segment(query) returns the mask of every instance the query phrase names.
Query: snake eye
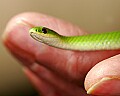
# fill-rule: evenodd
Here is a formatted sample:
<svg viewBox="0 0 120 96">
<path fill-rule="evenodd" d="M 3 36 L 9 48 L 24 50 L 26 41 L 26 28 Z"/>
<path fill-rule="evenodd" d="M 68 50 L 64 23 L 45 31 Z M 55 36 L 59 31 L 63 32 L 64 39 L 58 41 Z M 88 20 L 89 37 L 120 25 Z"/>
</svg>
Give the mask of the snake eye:
<svg viewBox="0 0 120 96">
<path fill-rule="evenodd" d="M 45 35 L 47 33 L 47 29 L 43 27 L 42 30 L 42 31 Z"/>
</svg>

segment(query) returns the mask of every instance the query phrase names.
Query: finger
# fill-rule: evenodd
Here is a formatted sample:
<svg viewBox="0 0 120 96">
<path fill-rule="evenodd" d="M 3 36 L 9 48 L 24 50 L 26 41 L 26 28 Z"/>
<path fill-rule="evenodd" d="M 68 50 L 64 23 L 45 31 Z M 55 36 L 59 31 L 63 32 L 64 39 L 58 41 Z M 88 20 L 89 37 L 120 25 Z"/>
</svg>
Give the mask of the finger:
<svg viewBox="0 0 120 96">
<path fill-rule="evenodd" d="M 33 73 L 34 71 L 36 75 L 41 78 L 45 80 L 43 81 L 49 82 L 47 83 L 52 84 L 50 85 L 56 87 L 54 88 L 60 91 L 60 93 L 63 93 L 67 95 L 65 96 L 69 95 L 67 96 L 81 96 L 79 95 L 84 96 L 89 96 L 85 93 L 87 92 L 82 88 L 80 87 L 76 84 L 69 82 L 65 80 L 63 79 L 65 78 L 61 78 L 56 74 L 48 70 L 44 67 L 40 65 L 36 64 L 35 63 L 32 67 Z"/>
<path fill-rule="evenodd" d="M 117 54 L 120 53 L 120 50 L 108 51 L 104 51 L 84 52 L 80 52 L 63 50 L 47 46 L 48 45 L 42 44 L 32 39 L 29 35 L 28 30 L 30 29 L 29 26 L 22 24 L 23 20 L 23 19 L 28 22 L 36 26 L 45 26 L 50 28 L 64 35 L 80 35 L 85 34 L 85 32 L 80 30 L 78 27 L 67 22 L 48 16 L 40 14 L 34 13 L 24 13 L 13 18 L 9 23 L 4 34 L 4 43 L 11 53 L 21 61 L 27 66 L 29 66 L 33 64 L 35 62 L 39 63 L 53 71 L 54 71 L 59 74 L 65 78 L 69 80 L 78 80 L 78 84 L 79 82 L 79 80 L 84 80 L 84 78 L 88 71 L 97 63 L 104 59 L 109 58 L 109 57 Z"/>
<path fill-rule="evenodd" d="M 87 91 L 89 94 L 100 95 L 106 95 L 119 96 L 120 94 L 120 55 L 116 55 L 116 56 L 110 58 L 103 61 L 99 63 L 91 69 L 89 73 L 87 74 L 85 82 L 85 87 Z"/>
<path fill-rule="evenodd" d="M 51 86 L 42 79 L 39 78 L 41 77 L 39 77 L 32 72 L 32 71 L 25 67 L 24 68 L 23 70 L 26 75 L 32 83 L 36 88 L 38 91 L 40 95 L 41 96 L 41 95 L 44 96 L 63 96 L 65 95 L 60 95 L 59 92 L 58 92 Z M 66 94 L 66 96 L 67 96 L 67 95 Z"/>
</svg>

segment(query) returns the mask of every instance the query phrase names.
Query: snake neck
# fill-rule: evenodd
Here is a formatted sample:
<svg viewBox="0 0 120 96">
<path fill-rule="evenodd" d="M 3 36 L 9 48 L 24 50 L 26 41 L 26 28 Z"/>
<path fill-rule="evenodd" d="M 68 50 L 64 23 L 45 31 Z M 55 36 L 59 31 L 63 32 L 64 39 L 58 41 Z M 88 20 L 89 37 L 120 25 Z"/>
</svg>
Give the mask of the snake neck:
<svg viewBox="0 0 120 96">
<path fill-rule="evenodd" d="M 42 42 L 43 43 L 48 45 L 51 46 L 59 48 L 63 47 L 60 45 L 62 44 L 61 41 L 61 37 L 56 37 L 58 38 L 54 37 L 52 38 L 45 38 L 41 40 Z"/>
<path fill-rule="evenodd" d="M 44 43 L 50 46 L 51 46 L 61 49 L 63 49 L 66 50 L 64 49 L 68 50 L 66 49 L 73 50 L 74 48 L 74 46 L 70 46 L 73 44 L 68 43 L 69 39 L 68 41 L 69 38 L 70 40 L 70 37 L 68 37 L 68 39 L 67 39 L 67 37 L 68 36 L 60 36 L 56 38 L 43 38 L 45 39 L 41 41 L 44 41 L 41 43 Z M 72 49 L 72 47 L 73 47 L 73 48 Z"/>
</svg>

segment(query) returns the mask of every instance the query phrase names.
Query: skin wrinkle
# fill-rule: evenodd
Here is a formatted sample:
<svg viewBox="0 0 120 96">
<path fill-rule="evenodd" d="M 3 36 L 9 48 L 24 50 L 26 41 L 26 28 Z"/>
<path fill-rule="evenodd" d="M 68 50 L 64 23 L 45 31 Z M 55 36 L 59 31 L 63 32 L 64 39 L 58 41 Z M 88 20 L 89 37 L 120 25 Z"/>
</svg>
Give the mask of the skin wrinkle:
<svg viewBox="0 0 120 96">
<path fill-rule="evenodd" d="M 75 79 L 76 77 L 77 81 L 80 76 L 78 74 L 78 66 L 77 68 L 78 64 L 78 60 L 79 56 L 77 54 L 76 56 L 74 52 L 71 52 L 71 55 L 69 55 L 67 60 L 66 61 L 67 66 L 66 67 L 68 71 L 68 74 Z M 71 61 L 72 59 L 72 63 Z M 72 73 L 71 74 L 71 72 L 72 72 Z"/>
<path fill-rule="evenodd" d="M 76 64 L 77 70 L 76 75 L 77 73 L 76 77 L 78 77 L 76 79 L 78 84 L 84 87 L 84 80 L 87 73 L 85 70 L 91 70 L 88 68 L 92 68 L 90 67 L 86 67 L 86 63 L 88 66 L 87 62 L 88 64 L 88 60 L 90 62 L 89 57 L 87 60 L 86 57 L 86 52 L 81 52 L 81 54 L 76 54 L 75 57 L 77 57 L 76 60 Z M 89 66 L 92 66 L 92 63 L 89 64 Z"/>
<path fill-rule="evenodd" d="M 49 70 L 53 71 L 54 73 L 55 74 L 56 74 L 61 77 L 65 79 L 67 78 L 63 76 L 65 75 L 59 73 L 59 72 L 60 71 L 62 70 L 58 70 L 60 68 L 58 68 L 61 64 L 57 62 L 56 61 L 56 65 L 55 63 L 56 67 L 54 67 L 54 69 L 49 66 L 45 66 L 48 65 L 52 65 L 48 63 L 50 62 L 53 63 L 50 61 L 46 62 L 42 60 L 39 59 L 41 58 L 36 58 L 35 62 L 39 64 L 40 64 L 45 67 Z M 58 54 L 59 52 L 57 48 L 56 51 L 55 53 L 55 51 L 54 49 L 55 54 L 57 52 Z M 64 66 L 65 62 L 66 61 L 68 60 L 66 60 L 63 62 L 62 62 Z M 49 47 L 46 48 L 49 48 L 45 50 L 51 50 Z M 36 56 L 39 57 L 39 54 Z M 47 63 L 48 64 L 43 64 L 43 63 Z M 62 54 L 61 51 L 60 54 Z M 53 54 L 52 55 L 54 58 Z M 64 73 L 63 70 L 62 72 Z M 54 70 L 55 68 L 56 70 Z M 58 71 L 57 73 L 56 71 L 57 71 Z M 45 52 L 46 52 L 47 51 L 45 51 Z M 40 53 L 40 55 L 41 55 L 41 54 Z M 66 72 L 65 71 L 65 73 L 66 73 Z"/>
<path fill-rule="evenodd" d="M 49 79 L 48 80 L 45 78 L 47 75 L 47 78 L 51 78 L 53 77 L 48 77 L 51 76 L 49 73 L 43 72 L 48 69 L 46 68 L 45 68 L 44 67 L 39 65 L 39 64 L 36 63 L 38 62 L 35 63 L 38 64 L 32 67 L 34 68 L 31 69 L 33 69 L 35 74 L 40 76 L 38 77 L 40 78 L 44 81 L 48 83 L 49 83 L 49 85 L 56 87 L 55 89 L 57 89 L 57 88 L 56 84 L 55 86 L 53 82 L 50 81 L 52 80 L 48 81 Z M 43 68 L 41 71 L 39 68 L 40 67 L 42 67 Z M 39 73 L 38 75 L 37 70 L 40 70 L 38 71 L 40 72 Z M 36 66 L 36 70 L 35 68 Z M 62 89 L 58 89 L 60 90 Z M 44 69 L 46 69 L 44 70 L 43 70 Z M 63 91 L 65 90 L 62 90 Z M 64 93 L 65 93 L 66 92 L 64 92 Z"/>
<path fill-rule="evenodd" d="M 71 74 L 68 73 L 68 71 L 65 70 L 68 70 L 68 67 L 67 67 L 67 60 L 69 60 L 69 59 L 67 59 L 68 58 L 68 54 L 67 53 L 70 53 L 70 51 L 66 51 L 66 54 L 64 54 L 65 55 L 65 57 L 61 58 L 61 60 L 56 62 L 56 69 L 59 69 L 59 68 L 57 68 L 58 67 L 61 66 L 61 68 L 64 68 L 64 71 L 63 74 L 65 73 L 65 74 L 67 74 L 67 79 L 71 81 L 70 79 L 71 79 L 71 77 L 70 78 Z M 58 52 L 58 49 L 55 51 L 59 53 L 59 55 L 62 55 L 61 52 Z M 58 73 L 63 70 L 62 69 L 58 70 Z M 63 58 L 66 59 L 66 60 L 63 60 Z M 60 63 L 62 63 L 62 65 Z M 64 78 L 66 78 L 66 76 Z M 64 51 L 64 50 L 63 50 Z M 69 65 L 70 66 L 70 65 Z M 63 76 L 62 76 L 63 77 Z"/>
<path fill-rule="evenodd" d="M 79 71 L 79 67 L 78 66 L 82 64 L 78 63 L 79 62 L 82 60 L 79 61 L 79 58 L 82 56 L 76 55 L 75 56 L 76 52 L 71 52 L 73 53 L 69 56 L 72 58 L 74 58 L 72 64 L 66 63 L 68 65 L 67 70 L 68 70 L 68 74 L 69 74 L 71 78 L 72 76 L 71 82 L 75 84 L 77 85 L 75 86 L 77 86 L 81 87 L 79 86 L 83 87 L 84 86 L 84 82 L 83 84 L 84 81 L 84 77 L 82 80 L 81 76 L 82 78 L 82 73 L 81 75 L 82 71 L 80 73 Z M 80 67 L 80 69 L 81 69 L 81 68 Z M 70 69 L 72 70 L 69 70 Z"/>
<path fill-rule="evenodd" d="M 55 74 L 59 77 L 63 79 L 63 80 L 67 80 L 66 79 L 71 82 L 73 82 L 69 79 L 72 79 L 67 77 L 69 76 L 66 77 L 62 76 L 64 75 L 60 73 L 55 70 L 54 70 L 51 68 L 47 66 L 46 66 L 39 61 L 36 60 L 35 63 L 39 64 L 37 65 L 42 65 L 44 67 L 48 70 L 49 70 Z"/>
<path fill-rule="evenodd" d="M 73 70 L 76 69 L 76 68 L 73 67 L 75 65 L 75 66 L 77 66 L 75 65 L 76 64 L 75 61 L 76 61 L 75 57 L 74 56 L 72 51 L 71 54 L 67 56 L 68 59 L 66 60 L 65 64 L 66 64 L 66 70 L 68 70 L 68 73 L 71 76 L 72 75 L 72 77 L 76 77 L 76 73 L 77 73 L 76 70 L 75 70 L 75 72 Z M 71 73 L 72 72 L 72 74 Z M 74 69 L 73 68 L 74 68 Z M 73 73 L 74 72 L 74 73 Z"/>
<path fill-rule="evenodd" d="M 76 77 L 80 77 L 78 78 L 81 79 L 83 78 L 82 74 L 83 76 L 83 70 L 84 72 L 83 68 L 84 70 L 83 66 L 84 62 L 84 55 L 80 56 L 79 54 L 77 57 L 76 63 L 78 68 L 77 67 L 78 71 L 77 69 L 79 75 Z M 82 70 L 81 71 L 81 69 L 82 69 Z M 81 81 L 82 81 L 83 80 L 81 80 Z"/>
<path fill-rule="evenodd" d="M 78 67 L 77 67 L 78 63 L 77 63 L 77 59 L 79 57 L 78 55 L 77 56 L 75 56 L 75 52 L 72 51 L 66 51 L 67 52 L 65 57 L 66 57 L 66 60 L 64 60 L 64 62 L 62 62 L 64 66 L 65 65 L 64 69 L 65 68 L 65 70 L 68 70 L 66 71 L 67 72 L 67 74 L 70 81 L 75 81 L 76 82 L 76 80 L 79 80 L 80 79 L 80 76 L 78 75 L 78 71 L 77 71 L 78 70 Z M 58 63 L 58 66 L 61 65 Z M 73 59 L 71 63 L 71 59 Z M 70 55 L 68 55 L 69 53 Z M 77 58 L 76 57 L 77 57 Z M 65 58 L 64 58 L 65 59 Z M 74 58 L 74 59 L 73 58 Z M 56 65 L 57 66 L 57 65 Z M 72 77 L 72 78 L 71 78 Z M 79 81 L 78 82 L 79 82 Z"/>
<path fill-rule="evenodd" d="M 69 76 L 73 78 L 70 80 L 72 82 L 73 80 L 76 85 L 77 83 L 77 86 L 85 86 L 83 85 L 84 83 L 83 84 L 84 80 L 85 74 L 82 73 L 86 73 L 82 71 L 84 71 L 86 67 L 86 62 L 85 64 L 86 61 L 83 55 L 81 56 L 77 54 L 75 53 L 77 52 L 71 52 L 71 55 L 66 58 L 68 58 L 65 63 L 66 65 L 66 70 L 69 70 L 67 71 Z M 70 60 L 71 62 L 71 60 L 69 59 L 73 59 L 71 64 Z M 82 65 L 80 64 L 84 64 L 84 66 Z M 83 52 L 82 52 L 83 54 L 85 53 Z"/>
<path fill-rule="evenodd" d="M 82 76 L 84 69 L 85 66 L 82 65 L 86 63 L 83 62 L 85 61 L 84 58 L 83 51 L 82 53 L 81 51 L 82 55 L 81 57 L 80 51 L 77 55 L 76 52 L 72 52 L 74 53 L 72 54 L 71 58 L 76 58 L 74 60 L 74 64 L 71 65 L 73 66 L 70 66 L 76 69 L 75 71 L 72 70 L 71 72 L 74 72 L 74 74 L 72 73 L 72 77 L 77 80 L 83 79 L 81 78 L 84 76 Z M 74 66 L 75 66 L 76 67 L 74 67 Z"/>
<path fill-rule="evenodd" d="M 45 80 L 48 80 L 45 82 L 48 82 L 52 84 L 51 86 L 55 86 L 57 88 L 61 88 L 59 89 L 63 92 L 64 91 L 69 93 L 68 89 L 66 91 L 63 89 L 66 89 L 66 85 L 67 83 L 67 86 L 70 86 L 68 87 L 69 89 L 70 90 L 76 89 L 77 90 L 73 92 L 79 93 L 83 92 L 80 90 L 84 90 L 80 88 L 77 86 L 73 86 L 75 85 L 69 82 L 64 81 L 64 79 L 60 78 L 57 74 L 53 75 L 51 74 L 53 73 L 42 66 L 38 65 L 39 66 L 33 66 L 34 71 L 35 70 L 37 71 L 35 71 L 37 75 L 38 75 Z M 74 96 L 74 93 L 71 91 L 71 94 L 68 96 Z M 59 83 L 57 86 L 58 81 Z M 39 74 L 38 72 L 39 70 Z M 58 87 L 59 86 L 61 87 Z"/>
<path fill-rule="evenodd" d="M 40 77 L 38 77 L 38 75 L 36 74 L 35 70 L 38 68 L 39 65 L 38 64 L 33 63 L 33 66 L 31 66 L 28 71 L 30 71 L 30 74 L 28 73 L 29 76 L 28 76 L 30 78 L 30 81 L 32 79 L 32 81 L 31 82 L 33 82 L 33 83 L 36 86 L 36 88 L 38 90 L 38 92 L 40 92 L 40 94 L 45 95 L 45 96 L 59 96 L 57 95 L 59 93 L 57 89 L 54 89 L 53 85 L 51 86 L 52 85 L 45 81 L 47 81 Z M 60 96 L 62 96 L 62 95 L 59 94 Z M 55 92 L 58 92 L 58 93 Z M 26 71 L 26 70 L 25 70 Z M 40 71 L 40 70 L 39 71 Z M 25 72 L 26 73 L 26 72 Z M 31 74 L 32 74 L 32 75 Z M 31 75 L 31 76 L 30 75 Z M 34 79 L 34 80 L 33 80 Z M 47 92 L 47 93 L 46 93 Z M 64 96 L 64 95 L 63 96 Z"/>
<path fill-rule="evenodd" d="M 78 65 L 82 65 L 77 67 L 80 69 L 84 69 L 83 70 L 79 70 L 79 73 L 81 73 L 81 75 L 84 75 L 80 77 L 83 78 L 84 78 L 87 73 L 88 72 L 84 72 L 84 70 L 87 70 L 89 71 L 91 67 L 92 69 L 92 65 L 93 61 L 94 60 L 90 59 L 92 57 L 88 55 L 86 55 L 86 52 L 84 52 L 81 54 L 83 55 L 78 58 L 78 63 L 80 60 L 80 64 Z M 90 64 L 89 65 L 86 63 L 90 62 Z M 86 65 L 88 66 L 90 67 L 86 67 Z M 95 66 L 95 63 L 94 64 Z M 81 68 L 81 67 L 82 67 L 83 68 Z"/>
<path fill-rule="evenodd" d="M 50 81 L 47 81 L 49 80 L 44 77 L 42 77 L 39 75 L 40 78 L 46 82 L 50 84 L 48 85 L 50 85 L 54 87 L 56 88 L 54 89 L 57 89 L 67 95 L 68 93 L 65 92 L 67 91 L 63 90 L 64 88 L 63 89 L 58 87 L 57 85 Z M 74 96 L 70 94 L 69 94 L 69 96 Z M 64 87 L 64 86 L 63 85 L 63 87 Z"/>
</svg>

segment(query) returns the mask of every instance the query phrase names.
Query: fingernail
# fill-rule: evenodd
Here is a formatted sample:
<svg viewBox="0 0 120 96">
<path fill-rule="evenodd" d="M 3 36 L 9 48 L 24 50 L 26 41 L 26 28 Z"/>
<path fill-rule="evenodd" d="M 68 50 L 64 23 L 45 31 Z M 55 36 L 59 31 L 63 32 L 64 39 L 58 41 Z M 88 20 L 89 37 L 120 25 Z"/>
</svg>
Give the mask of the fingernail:
<svg viewBox="0 0 120 96">
<path fill-rule="evenodd" d="M 87 94 L 100 95 L 115 95 L 113 96 L 119 95 L 120 96 L 120 79 L 118 78 L 116 78 L 112 77 L 114 78 L 108 77 L 104 77 L 106 78 L 103 78 L 100 80 L 95 84 L 87 90 Z"/>
</svg>

